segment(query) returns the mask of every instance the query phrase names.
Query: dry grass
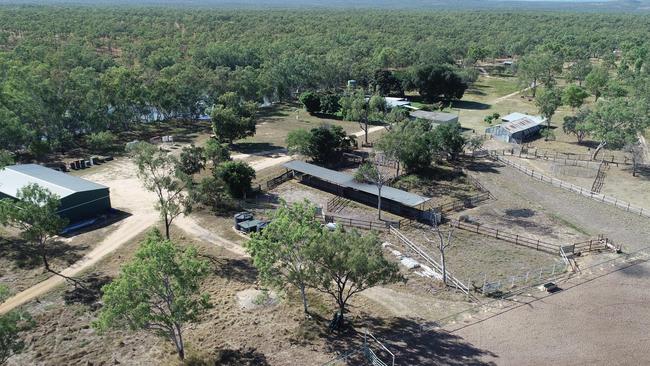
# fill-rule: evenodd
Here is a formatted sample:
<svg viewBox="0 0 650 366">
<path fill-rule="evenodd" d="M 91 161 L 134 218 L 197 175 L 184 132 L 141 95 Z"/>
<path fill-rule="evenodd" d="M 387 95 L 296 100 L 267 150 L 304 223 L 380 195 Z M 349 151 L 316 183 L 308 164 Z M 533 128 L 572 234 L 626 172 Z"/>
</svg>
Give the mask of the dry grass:
<svg viewBox="0 0 650 366">
<path fill-rule="evenodd" d="M 650 196 L 648 193 L 650 190 L 650 173 L 646 170 L 639 170 L 637 177 L 632 177 L 632 165 L 622 165 L 617 166 L 612 164 L 607 171 L 605 181 L 601 193 L 605 194 L 630 203 L 636 206 L 645 207 L 650 209 Z M 595 176 L 585 177 L 575 176 L 564 174 L 555 174 L 554 169 L 554 165 L 562 163 L 542 160 L 521 159 L 514 157 L 508 158 L 525 165 L 548 176 L 557 178 L 577 185 L 585 188 L 590 189 L 593 183 Z M 591 164 L 593 170 L 597 171 L 599 164 L 596 162 Z"/>
<path fill-rule="evenodd" d="M 286 137 L 289 132 L 294 130 L 303 129 L 309 130 L 317 127 L 323 124 L 328 124 L 342 126 L 347 133 L 353 133 L 360 130 L 359 124 L 355 122 L 344 121 L 339 119 L 335 119 L 330 116 L 316 115 L 311 115 L 305 111 L 303 107 L 298 103 L 289 103 L 285 104 L 277 104 L 260 111 L 257 126 L 257 130 L 254 136 L 237 141 L 233 150 L 244 153 L 251 153 L 282 148 L 286 148 Z"/>
</svg>

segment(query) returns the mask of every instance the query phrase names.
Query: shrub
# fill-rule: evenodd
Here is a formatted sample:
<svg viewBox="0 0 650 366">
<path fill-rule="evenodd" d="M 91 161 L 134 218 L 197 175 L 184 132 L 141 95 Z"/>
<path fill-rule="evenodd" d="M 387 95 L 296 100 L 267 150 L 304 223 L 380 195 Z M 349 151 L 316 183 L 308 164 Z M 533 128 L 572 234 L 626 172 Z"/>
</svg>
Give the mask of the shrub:
<svg viewBox="0 0 650 366">
<path fill-rule="evenodd" d="M 115 135 L 109 131 L 103 131 L 99 132 L 90 134 L 87 138 L 87 142 L 91 151 L 101 153 L 109 152 L 113 150 L 117 139 Z"/>
<path fill-rule="evenodd" d="M 245 198 L 247 193 L 251 190 L 252 181 L 255 177 L 255 171 L 251 166 L 246 163 L 237 161 L 229 161 L 219 165 L 218 174 L 225 184 L 226 189 L 231 196 L 237 198 Z"/>
<path fill-rule="evenodd" d="M 303 92 L 299 97 L 300 102 L 304 105 L 305 109 L 311 114 L 321 111 L 321 102 L 320 98 L 316 93 L 310 92 Z"/>
<path fill-rule="evenodd" d="M 201 171 L 205 166 L 206 160 L 204 156 L 204 152 L 203 148 L 192 145 L 191 146 L 183 148 L 180 155 L 179 165 L 179 169 L 184 173 L 188 175 L 192 175 L 197 173 Z"/>
</svg>

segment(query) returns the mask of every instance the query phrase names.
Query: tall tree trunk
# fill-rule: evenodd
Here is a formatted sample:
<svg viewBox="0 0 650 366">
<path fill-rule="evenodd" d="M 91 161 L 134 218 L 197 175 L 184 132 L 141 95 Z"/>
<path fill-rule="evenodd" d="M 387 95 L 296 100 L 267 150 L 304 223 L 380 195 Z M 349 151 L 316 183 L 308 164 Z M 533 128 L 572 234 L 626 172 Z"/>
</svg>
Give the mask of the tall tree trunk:
<svg viewBox="0 0 650 366">
<path fill-rule="evenodd" d="M 601 141 L 596 149 L 595 149 L 591 159 L 594 160 L 596 160 L 597 156 L 602 149 L 606 146 L 607 142 L 603 141 Z"/>
<path fill-rule="evenodd" d="M 82 288 L 87 291 L 94 291 L 83 285 L 80 281 L 72 277 L 67 276 L 50 268 L 49 263 L 46 252 L 45 244 L 46 243 L 42 242 L 39 244 L 40 248 L 42 261 L 46 271 L 51 273 L 57 276 L 61 277 L 67 281 L 72 283 L 76 287 Z"/>
<path fill-rule="evenodd" d="M 174 341 L 177 351 L 178 356 L 182 360 L 184 360 L 185 356 L 184 347 L 184 343 L 182 335 L 182 332 L 181 328 L 179 324 L 174 324 Z"/>
<path fill-rule="evenodd" d="M 165 235 L 167 240 L 170 240 L 170 232 L 171 220 L 165 214 Z"/>
<path fill-rule="evenodd" d="M 443 283 L 446 287 L 447 285 L 447 276 L 446 265 L 445 254 L 444 252 L 445 250 L 441 245 L 440 250 L 440 255 L 442 271 L 442 277 Z"/>
<path fill-rule="evenodd" d="M 309 315 L 307 300 L 305 288 L 305 286 L 302 282 L 299 286 L 303 304 L 304 310 L 305 315 Z"/>
<path fill-rule="evenodd" d="M 537 79 L 533 79 L 533 82 L 531 87 L 532 91 L 532 97 L 535 98 L 536 96 L 537 83 Z"/>
</svg>

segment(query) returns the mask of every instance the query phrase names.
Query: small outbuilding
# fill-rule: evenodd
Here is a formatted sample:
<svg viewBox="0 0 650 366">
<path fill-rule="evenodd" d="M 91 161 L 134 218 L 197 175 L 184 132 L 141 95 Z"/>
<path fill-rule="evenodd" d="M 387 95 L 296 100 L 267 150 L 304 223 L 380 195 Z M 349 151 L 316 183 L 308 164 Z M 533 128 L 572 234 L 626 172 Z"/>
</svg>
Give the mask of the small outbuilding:
<svg viewBox="0 0 650 366">
<path fill-rule="evenodd" d="M 458 115 L 444 112 L 432 111 L 417 110 L 410 112 L 410 117 L 413 119 L 423 119 L 428 120 L 433 123 L 439 125 L 443 124 L 458 123 Z"/>
<path fill-rule="evenodd" d="M 525 140 L 538 133 L 546 121 L 547 120 L 539 116 L 533 116 L 520 113 L 512 113 L 502 118 L 503 123 L 487 128 L 485 133 L 492 135 L 494 139 L 510 143 L 513 142 L 520 143 Z"/>
<path fill-rule="evenodd" d="M 97 216 L 108 211 L 111 207 L 109 188 L 105 186 L 49 168 L 34 164 L 8 166 L 0 170 L 0 198 L 7 198 L 18 199 L 17 195 L 22 188 L 32 184 L 36 184 L 47 189 L 58 196 L 61 204 L 58 212 L 60 216 L 66 218 L 72 223 Z"/>
</svg>

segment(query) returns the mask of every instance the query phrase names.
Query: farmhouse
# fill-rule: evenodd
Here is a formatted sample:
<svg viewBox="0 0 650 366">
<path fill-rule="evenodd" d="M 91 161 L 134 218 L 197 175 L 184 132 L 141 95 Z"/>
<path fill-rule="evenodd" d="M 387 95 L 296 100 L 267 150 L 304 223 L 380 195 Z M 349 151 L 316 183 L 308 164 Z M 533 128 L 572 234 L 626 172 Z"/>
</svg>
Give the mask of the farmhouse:
<svg viewBox="0 0 650 366">
<path fill-rule="evenodd" d="M 410 117 L 414 119 L 424 119 L 436 124 L 441 124 L 458 123 L 458 116 L 455 114 L 433 111 L 418 110 L 410 112 Z"/>
<path fill-rule="evenodd" d="M 512 113 L 502 118 L 503 123 L 487 128 L 485 133 L 492 135 L 495 139 L 506 142 L 515 142 L 519 143 L 540 131 L 544 122 L 547 120 L 538 116 L 533 116 L 520 113 Z"/>
<path fill-rule="evenodd" d="M 0 198 L 8 198 L 17 199 L 17 193 L 24 187 L 30 184 L 36 184 L 59 196 L 61 205 L 58 212 L 60 216 L 69 219 L 72 223 L 88 218 L 95 217 L 111 208 L 109 188 L 83 179 L 35 164 L 7 166 L 0 170 Z"/>
<path fill-rule="evenodd" d="M 309 185 L 314 187 L 367 205 L 376 206 L 379 194 L 378 189 L 374 184 L 362 183 L 355 180 L 353 176 L 340 172 L 328 169 L 301 161 L 292 161 L 284 164 L 284 167 L 294 172 L 295 176 L 300 177 L 302 183 Z M 425 205 L 430 199 L 419 195 L 393 188 L 388 186 L 384 186 L 381 191 L 382 209 L 395 214 L 413 219 L 420 219 L 426 214 L 423 210 Z"/>
</svg>

